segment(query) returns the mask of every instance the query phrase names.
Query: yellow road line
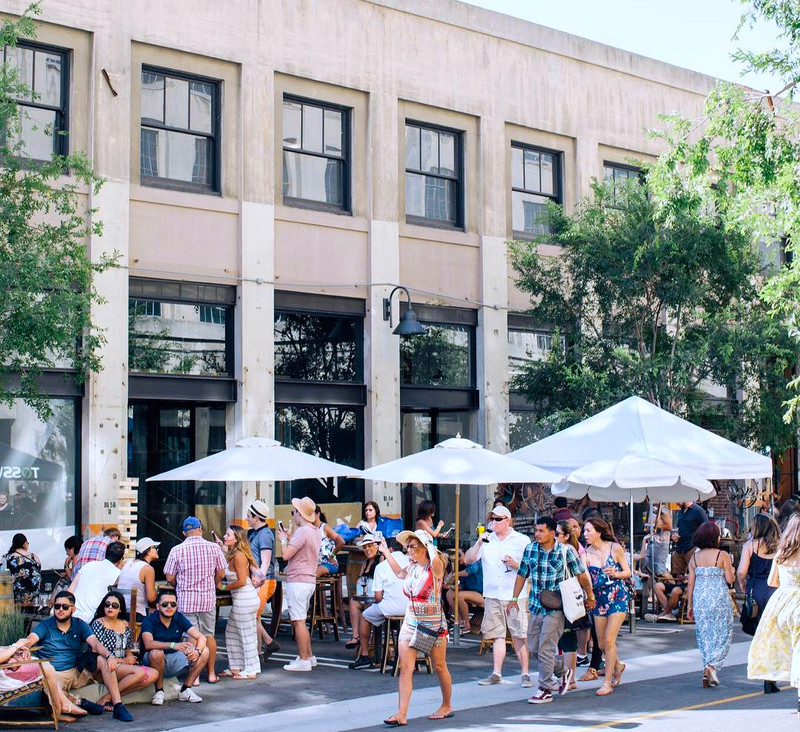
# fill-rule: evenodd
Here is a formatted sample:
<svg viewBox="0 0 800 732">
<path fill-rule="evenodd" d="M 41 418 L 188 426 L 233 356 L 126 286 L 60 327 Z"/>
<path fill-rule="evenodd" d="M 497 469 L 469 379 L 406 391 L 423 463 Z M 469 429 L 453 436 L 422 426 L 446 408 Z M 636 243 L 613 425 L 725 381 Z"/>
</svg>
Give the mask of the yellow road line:
<svg viewBox="0 0 800 732">
<path fill-rule="evenodd" d="M 646 720 L 657 718 L 680 712 L 692 711 L 762 696 L 763 692 L 759 691 L 715 700 L 698 704 L 641 715 L 634 717 L 628 717 L 581 728 L 585 730 L 612 728 L 618 725 L 636 723 Z"/>
</svg>

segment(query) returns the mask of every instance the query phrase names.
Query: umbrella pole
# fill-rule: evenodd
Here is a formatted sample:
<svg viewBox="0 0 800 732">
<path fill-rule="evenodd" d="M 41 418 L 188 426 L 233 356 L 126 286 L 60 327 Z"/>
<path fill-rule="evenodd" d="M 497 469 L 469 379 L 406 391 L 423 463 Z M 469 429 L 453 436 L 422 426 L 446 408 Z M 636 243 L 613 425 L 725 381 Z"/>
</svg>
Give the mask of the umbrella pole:
<svg viewBox="0 0 800 732">
<path fill-rule="evenodd" d="M 453 645 L 456 647 L 460 646 L 459 629 L 459 557 L 460 535 L 460 485 L 456 483 L 455 490 L 455 554 L 454 591 L 454 601 L 455 605 L 454 610 Z"/>
<path fill-rule="evenodd" d="M 633 494 L 631 490 L 630 499 L 629 525 L 630 533 L 630 542 L 629 547 L 630 565 L 631 571 L 633 571 L 634 521 L 634 509 Z M 629 630 L 630 634 L 634 634 L 636 630 L 635 596 L 631 598 L 629 618 Z"/>
</svg>

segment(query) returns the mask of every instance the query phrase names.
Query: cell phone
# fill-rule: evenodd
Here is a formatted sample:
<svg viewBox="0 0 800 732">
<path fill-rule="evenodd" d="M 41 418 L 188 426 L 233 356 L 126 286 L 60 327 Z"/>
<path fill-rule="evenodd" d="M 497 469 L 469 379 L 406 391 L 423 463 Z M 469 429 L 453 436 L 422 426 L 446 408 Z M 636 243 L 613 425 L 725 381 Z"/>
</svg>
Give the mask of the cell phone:
<svg viewBox="0 0 800 732">
<path fill-rule="evenodd" d="M 285 533 L 285 528 L 281 520 L 279 520 L 278 523 L 279 529 L 283 532 Z"/>
<path fill-rule="evenodd" d="M 219 541 L 219 537 L 216 534 L 214 530 L 211 530 L 212 537 L 213 537 L 215 541 Z"/>
</svg>

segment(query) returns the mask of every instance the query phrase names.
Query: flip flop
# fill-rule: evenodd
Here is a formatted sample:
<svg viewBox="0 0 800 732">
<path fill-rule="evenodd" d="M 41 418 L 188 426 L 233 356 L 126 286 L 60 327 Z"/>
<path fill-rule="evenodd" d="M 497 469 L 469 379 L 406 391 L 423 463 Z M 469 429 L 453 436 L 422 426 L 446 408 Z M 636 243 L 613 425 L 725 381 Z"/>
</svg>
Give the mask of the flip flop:
<svg viewBox="0 0 800 732">
<path fill-rule="evenodd" d="M 359 646 L 360 642 L 358 638 L 352 638 L 345 643 L 345 648 L 349 649 L 353 649 Z"/>
<path fill-rule="evenodd" d="M 387 727 L 393 727 L 406 726 L 408 722 L 401 722 L 396 719 L 396 715 L 382 721 Z"/>
<path fill-rule="evenodd" d="M 236 674 L 229 669 L 225 669 L 217 675 L 220 677 L 231 678 L 235 676 Z"/>
<path fill-rule="evenodd" d="M 246 675 L 242 674 L 235 674 L 230 677 L 234 680 L 252 680 L 257 678 L 257 674 Z"/>
<path fill-rule="evenodd" d="M 428 719 L 433 720 L 440 720 L 454 717 L 454 711 L 453 713 L 452 711 L 448 713 L 443 715 L 432 715 L 428 716 Z"/>
</svg>

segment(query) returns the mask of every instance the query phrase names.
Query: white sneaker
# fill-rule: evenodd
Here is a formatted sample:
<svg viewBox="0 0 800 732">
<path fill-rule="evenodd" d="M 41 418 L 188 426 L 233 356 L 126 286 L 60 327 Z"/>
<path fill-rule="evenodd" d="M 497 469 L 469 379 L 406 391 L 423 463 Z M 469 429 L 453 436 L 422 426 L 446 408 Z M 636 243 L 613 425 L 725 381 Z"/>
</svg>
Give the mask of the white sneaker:
<svg viewBox="0 0 800 732">
<path fill-rule="evenodd" d="M 187 689 L 179 693 L 178 697 L 179 701 L 183 701 L 193 703 L 198 703 L 204 701 L 201 697 L 194 692 L 192 688 L 187 688 Z"/>
<path fill-rule="evenodd" d="M 310 658 L 311 663 L 312 667 L 317 667 L 318 664 L 317 659 L 315 655 L 312 655 Z"/>
<path fill-rule="evenodd" d="M 299 657 L 294 659 L 289 663 L 283 666 L 284 670 L 292 672 L 310 672 L 313 668 L 312 659 L 300 659 Z"/>
<path fill-rule="evenodd" d="M 151 703 L 152 705 L 161 706 L 164 704 L 165 695 L 163 690 L 157 690 L 152 698 Z"/>
</svg>

